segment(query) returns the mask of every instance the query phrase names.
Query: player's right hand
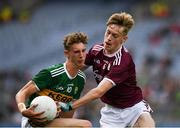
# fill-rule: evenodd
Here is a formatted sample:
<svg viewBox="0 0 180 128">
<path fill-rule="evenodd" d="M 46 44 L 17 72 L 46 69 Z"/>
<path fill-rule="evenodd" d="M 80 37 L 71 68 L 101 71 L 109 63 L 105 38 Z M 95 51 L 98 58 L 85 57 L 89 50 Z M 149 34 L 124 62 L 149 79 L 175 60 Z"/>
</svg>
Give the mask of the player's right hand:
<svg viewBox="0 0 180 128">
<path fill-rule="evenodd" d="M 45 117 L 41 115 L 45 112 L 44 111 L 40 112 L 35 112 L 34 109 L 38 106 L 36 105 L 32 105 L 32 106 L 28 108 L 21 112 L 23 116 L 28 117 L 26 118 L 30 118 L 28 119 L 32 121 L 30 122 L 39 122 L 40 123 L 47 122 L 47 121 L 46 117 Z"/>
</svg>

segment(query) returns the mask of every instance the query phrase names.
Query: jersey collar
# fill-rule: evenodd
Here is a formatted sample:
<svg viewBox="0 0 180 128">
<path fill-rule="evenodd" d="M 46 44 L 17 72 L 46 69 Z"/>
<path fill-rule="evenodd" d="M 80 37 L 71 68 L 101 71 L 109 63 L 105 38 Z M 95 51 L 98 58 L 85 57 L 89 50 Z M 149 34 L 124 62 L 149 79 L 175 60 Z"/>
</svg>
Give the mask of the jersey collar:
<svg viewBox="0 0 180 128">
<path fill-rule="evenodd" d="M 121 44 L 121 47 L 114 53 L 110 54 L 106 54 L 104 50 L 103 51 L 104 55 L 108 57 L 112 57 L 115 56 L 115 55 L 120 53 L 121 56 L 121 51 L 123 46 Z"/>
<path fill-rule="evenodd" d="M 66 62 L 62 65 L 64 65 L 64 68 L 66 73 L 69 78 L 70 79 L 74 79 L 77 75 L 77 74 L 73 77 L 70 75 L 68 71 L 66 66 Z"/>
</svg>

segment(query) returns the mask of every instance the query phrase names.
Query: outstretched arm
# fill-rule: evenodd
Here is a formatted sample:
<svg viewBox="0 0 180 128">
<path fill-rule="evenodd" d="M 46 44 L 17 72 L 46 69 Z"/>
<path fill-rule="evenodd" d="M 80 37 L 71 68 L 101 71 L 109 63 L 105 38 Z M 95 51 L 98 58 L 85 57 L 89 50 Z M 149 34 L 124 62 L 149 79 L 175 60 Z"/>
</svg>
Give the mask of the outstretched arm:
<svg viewBox="0 0 180 128">
<path fill-rule="evenodd" d="M 72 103 L 68 103 L 62 106 L 61 105 L 62 111 L 67 111 L 78 108 L 79 107 L 85 104 L 90 102 L 91 101 L 99 98 L 103 96 L 107 91 L 113 87 L 113 86 L 112 82 L 109 81 L 105 79 L 103 79 L 96 88 L 95 88 L 91 90 L 85 95 L 79 99 Z"/>
</svg>

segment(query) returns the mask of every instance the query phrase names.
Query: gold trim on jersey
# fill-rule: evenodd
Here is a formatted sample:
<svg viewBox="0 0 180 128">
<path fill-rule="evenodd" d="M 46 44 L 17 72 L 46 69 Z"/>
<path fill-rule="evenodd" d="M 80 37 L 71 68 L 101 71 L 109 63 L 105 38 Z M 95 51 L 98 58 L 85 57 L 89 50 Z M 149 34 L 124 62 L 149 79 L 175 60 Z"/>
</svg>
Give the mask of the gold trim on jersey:
<svg viewBox="0 0 180 128">
<path fill-rule="evenodd" d="M 58 101 L 65 102 L 69 102 L 73 100 L 73 97 L 65 95 L 65 94 L 58 93 L 48 89 L 44 89 L 39 92 L 37 94 L 41 96 L 44 95 L 51 97 L 53 100 Z"/>
</svg>

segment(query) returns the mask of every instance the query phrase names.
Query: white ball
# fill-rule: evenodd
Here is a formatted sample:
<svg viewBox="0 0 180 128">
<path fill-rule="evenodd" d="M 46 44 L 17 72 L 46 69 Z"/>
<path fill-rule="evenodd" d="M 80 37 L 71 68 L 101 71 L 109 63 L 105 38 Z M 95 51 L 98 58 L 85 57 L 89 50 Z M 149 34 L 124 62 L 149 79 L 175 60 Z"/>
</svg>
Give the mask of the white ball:
<svg viewBox="0 0 180 128">
<path fill-rule="evenodd" d="M 36 112 L 40 112 L 44 111 L 44 114 L 43 112 L 42 116 L 46 116 L 49 121 L 54 119 L 56 116 L 57 110 L 57 106 L 54 100 L 51 98 L 47 96 L 39 96 L 35 98 L 34 97 L 33 101 L 32 101 L 30 106 L 35 105 L 37 104 L 38 106 L 33 110 Z"/>
</svg>

